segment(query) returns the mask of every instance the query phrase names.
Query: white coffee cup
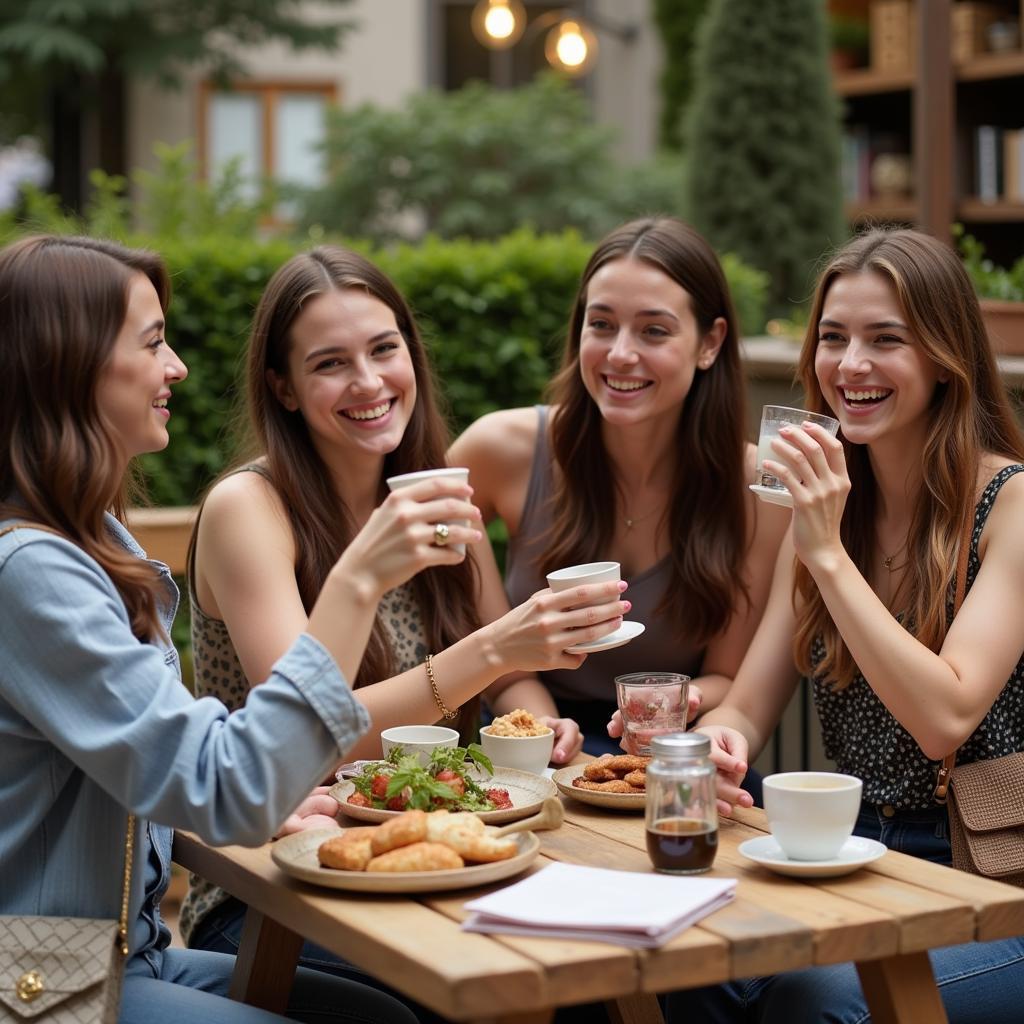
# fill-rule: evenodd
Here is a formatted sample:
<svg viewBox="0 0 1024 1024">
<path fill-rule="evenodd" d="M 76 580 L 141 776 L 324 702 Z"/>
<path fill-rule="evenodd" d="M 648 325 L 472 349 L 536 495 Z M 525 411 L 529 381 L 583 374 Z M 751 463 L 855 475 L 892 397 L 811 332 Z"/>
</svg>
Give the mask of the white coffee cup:
<svg viewBox="0 0 1024 1024">
<path fill-rule="evenodd" d="M 424 768 L 429 764 L 431 752 L 438 747 L 457 747 L 459 740 L 459 734 L 456 730 L 441 726 L 429 725 L 396 726 L 381 732 L 382 751 L 385 759 L 394 747 L 401 746 L 405 754 L 416 754 Z"/>
<path fill-rule="evenodd" d="M 556 570 L 547 574 L 546 578 L 549 588 L 553 591 L 558 592 L 563 591 L 575 586 L 606 582 L 616 581 L 620 579 L 621 570 L 620 563 L 609 561 L 580 564 Z"/>
<path fill-rule="evenodd" d="M 619 562 L 605 561 L 580 564 L 559 569 L 547 574 L 546 578 L 549 588 L 554 592 L 561 592 L 577 586 L 619 581 L 621 577 L 621 567 Z M 602 636 L 615 632 L 613 628 L 609 628 Z M 605 599 L 601 598 L 596 603 L 604 603 Z"/>
<path fill-rule="evenodd" d="M 390 477 L 385 480 L 391 492 L 426 480 L 437 478 L 446 478 L 457 479 L 468 484 L 469 471 L 466 467 L 447 467 L 408 473 Z M 465 544 L 451 544 L 451 549 L 464 554 L 466 549 Z M 469 527 L 470 523 L 465 520 L 453 520 L 452 523 Z"/>
<path fill-rule="evenodd" d="M 845 842 L 851 835 L 860 809 L 862 790 L 862 780 L 850 775 L 828 772 L 789 772 L 770 775 L 763 779 L 764 806 L 772 835 L 788 858 L 800 861 L 824 861 L 836 858 Z"/>
</svg>

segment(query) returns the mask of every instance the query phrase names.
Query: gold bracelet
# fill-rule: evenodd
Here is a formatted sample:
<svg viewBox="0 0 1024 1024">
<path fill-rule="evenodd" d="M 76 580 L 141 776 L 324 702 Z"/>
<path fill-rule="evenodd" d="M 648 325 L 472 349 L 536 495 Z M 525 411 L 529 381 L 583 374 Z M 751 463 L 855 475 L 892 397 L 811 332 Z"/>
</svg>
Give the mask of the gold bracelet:
<svg viewBox="0 0 1024 1024">
<path fill-rule="evenodd" d="M 456 719 L 459 713 L 459 707 L 454 711 L 450 711 L 446 706 L 441 697 L 436 682 L 432 664 L 432 654 L 427 654 L 425 660 L 426 671 L 435 701 L 442 715 L 443 719 L 448 720 Z"/>
</svg>

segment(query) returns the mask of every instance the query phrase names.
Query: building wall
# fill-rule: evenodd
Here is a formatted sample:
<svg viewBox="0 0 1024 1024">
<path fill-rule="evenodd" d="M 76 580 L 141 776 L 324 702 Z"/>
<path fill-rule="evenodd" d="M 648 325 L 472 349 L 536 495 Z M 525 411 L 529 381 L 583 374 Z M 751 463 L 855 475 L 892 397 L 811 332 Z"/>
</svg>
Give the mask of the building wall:
<svg viewBox="0 0 1024 1024">
<path fill-rule="evenodd" d="M 357 22 L 338 54 L 311 51 L 296 53 L 280 44 L 248 50 L 241 56 L 254 81 L 333 82 L 339 103 L 347 107 L 369 102 L 385 107 L 398 107 L 408 96 L 426 87 L 429 78 L 430 46 L 437 44 L 428 31 L 428 0 L 354 0 L 346 7 L 334 10 L 312 0 L 307 5 L 311 19 L 338 17 Z M 661 51 L 650 17 L 651 0 L 590 0 L 588 7 L 595 17 L 616 25 L 635 24 L 640 28 L 636 39 L 628 44 L 599 29 L 600 58 L 586 85 L 598 122 L 615 126 L 619 138 L 616 151 L 626 163 L 644 160 L 656 147 L 658 87 Z M 199 85 L 204 75 L 198 69 L 189 73 L 182 88 L 168 91 L 147 82 L 134 82 L 129 95 L 129 166 L 154 169 L 153 145 L 159 141 L 175 143 L 185 139 L 196 140 L 200 129 Z"/>
</svg>

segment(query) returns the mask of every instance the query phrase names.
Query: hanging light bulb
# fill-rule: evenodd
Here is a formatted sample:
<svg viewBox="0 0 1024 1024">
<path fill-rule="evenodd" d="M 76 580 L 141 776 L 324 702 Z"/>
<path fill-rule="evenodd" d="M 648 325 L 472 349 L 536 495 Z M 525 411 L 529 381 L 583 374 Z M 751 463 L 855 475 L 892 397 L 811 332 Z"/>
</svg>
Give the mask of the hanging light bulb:
<svg viewBox="0 0 1024 1024">
<path fill-rule="evenodd" d="M 545 56 L 552 67 L 570 76 L 577 76 L 585 73 L 592 67 L 597 55 L 597 41 L 592 31 L 584 24 L 578 21 L 569 19 L 561 22 L 548 33 L 545 42 Z"/>
<path fill-rule="evenodd" d="M 475 36 L 486 47 L 497 50 L 510 48 L 520 39 L 526 26 L 526 12 L 520 0 L 479 0 L 472 12 L 471 25 Z"/>
</svg>

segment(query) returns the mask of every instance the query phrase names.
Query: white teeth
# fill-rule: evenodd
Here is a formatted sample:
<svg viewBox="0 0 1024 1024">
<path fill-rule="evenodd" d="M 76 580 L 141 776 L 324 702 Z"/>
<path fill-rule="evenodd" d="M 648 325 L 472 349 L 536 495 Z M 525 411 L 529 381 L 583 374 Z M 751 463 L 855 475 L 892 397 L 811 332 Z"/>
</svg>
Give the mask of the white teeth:
<svg viewBox="0 0 1024 1024">
<path fill-rule="evenodd" d="M 628 379 L 617 380 L 607 377 L 605 379 L 607 383 L 613 390 L 626 391 L 633 391 L 641 389 L 647 386 L 649 382 L 644 380 Z"/>
<path fill-rule="evenodd" d="M 385 415 L 391 408 L 391 400 L 367 410 L 347 410 L 343 412 L 346 417 L 362 421 L 376 419 Z"/>
<path fill-rule="evenodd" d="M 167 399 L 158 399 L 153 403 L 154 407 L 159 408 L 166 408 L 168 404 Z"/>
<path fill-rule="evenodd" d="M 852 390 L 850 389 L 842 389 L 846 399 L 852 401 L 859 401 L 876 400 L 886 398 L 891 392 L 886 389 Z"/>
</svg>

